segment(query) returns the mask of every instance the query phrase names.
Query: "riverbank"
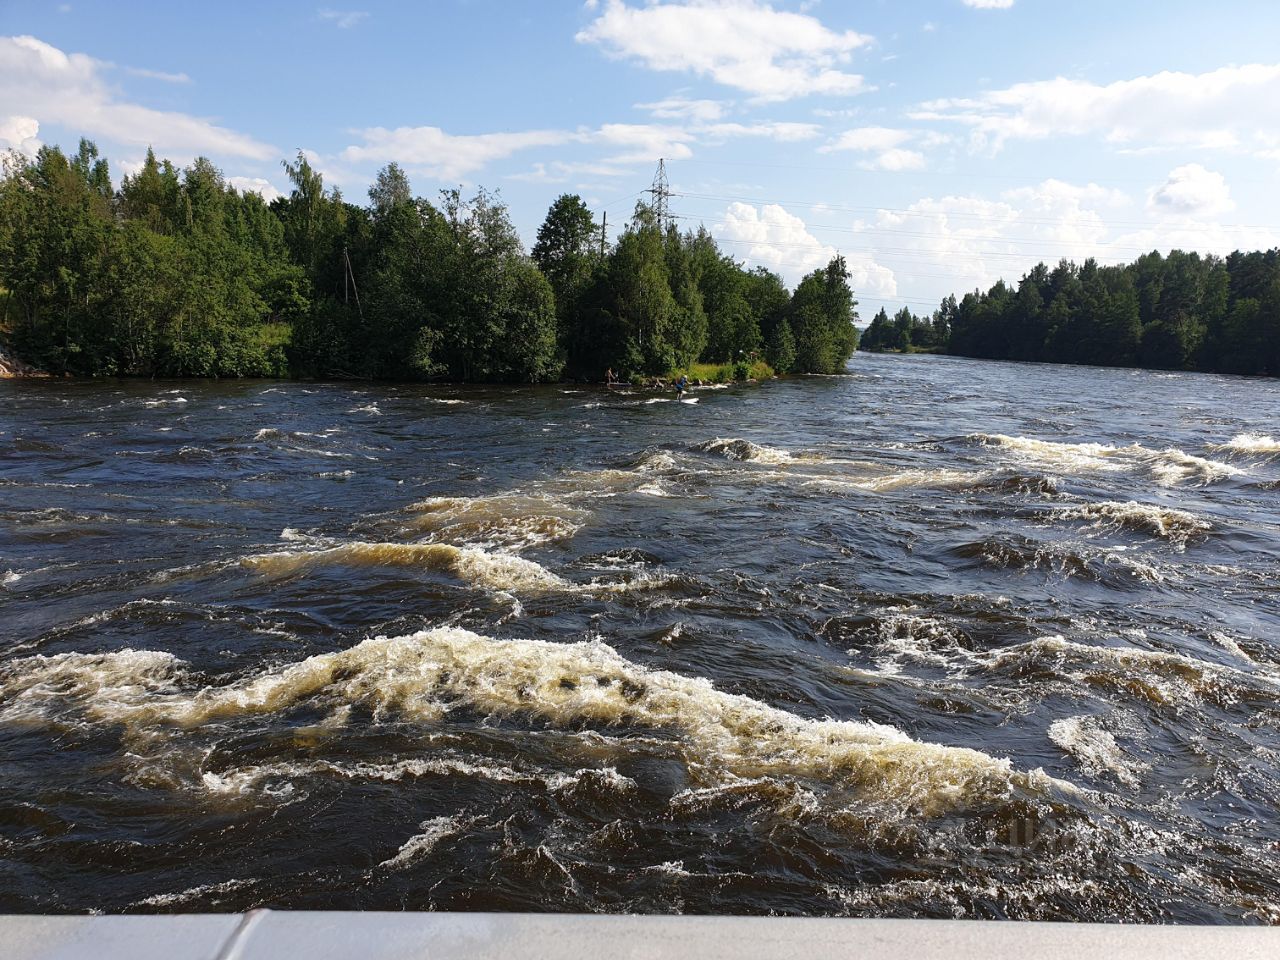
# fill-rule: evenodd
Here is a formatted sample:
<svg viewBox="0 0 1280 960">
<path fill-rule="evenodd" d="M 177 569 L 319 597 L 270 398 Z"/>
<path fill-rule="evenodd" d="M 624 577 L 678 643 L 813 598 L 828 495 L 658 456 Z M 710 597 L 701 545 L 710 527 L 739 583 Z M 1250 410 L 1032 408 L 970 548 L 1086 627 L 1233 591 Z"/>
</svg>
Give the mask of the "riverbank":
<svg viewBox="0 0 1280 960">
<path fill-rule="evenodd" d="M 745 362 L 718 364 L 697 363 L 672 371 L 665 377 L 640 377 L 630 381 L 630 386 L 654 389 L 669 389 L 681 375 L 687 376 L 692 386 L 753 382 L 775 379 L 779 376 L 765 361 L 757 360 L 750 363 Z M 30 365 L 17 358 L 0 346 L 0 379 L 37 378 L 48 378 L 54 375 Z M 314 382 L 309 378 L 297 378 L 297 382 Z M 192 379 L 242 379 L 238 378 L 197 378 Z M 365 382 L 402 382 L 398 381 L 371 381 Z M 567 384 L 575 381 L 560 381 Z"/>
<path fill-rule="evenodd" d="M 52 375 L 29 365 L 6 352 L 3 346 L 0 346 L 0 379 L 33 378 L 46 378 Z"/>
</svg>

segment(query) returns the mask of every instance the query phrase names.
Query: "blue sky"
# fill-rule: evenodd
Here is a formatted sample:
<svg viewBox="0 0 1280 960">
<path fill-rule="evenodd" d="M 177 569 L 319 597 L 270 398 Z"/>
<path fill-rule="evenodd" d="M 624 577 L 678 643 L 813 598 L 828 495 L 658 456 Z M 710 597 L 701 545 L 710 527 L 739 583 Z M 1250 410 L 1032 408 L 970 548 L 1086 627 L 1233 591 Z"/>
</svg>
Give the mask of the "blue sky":
<svg viewBox="0 0 1280 960">
<path fill-rule="evenodd" d="M 209 155 L 235 184 L 271 195 L 287 186 L 279 161 L 302 148 L 349 199 L 361 202 L 374 171 L 392 159 L 404 166 L 421 196 L 458 184 L 499 189 L 528 245 L 554 197 L 576 191 L 619 227 L 651 181 L 657 157 L 666 157 L 674 213 L 688 226 L 703 222 L 736 258 L 780 271 L 791 284 L 839 250 L 849 261 L 864 321 L 881 305 L 927 311 L 944 295 L 1018 277 L 1039 259 L 1126 261 L 1145 250 L 1179 248 L 1219 253 L 1280 245 L 1280 5 L 1273 2 L 1050 2 L 1046 0 L 920 0 L 916 2 L 760 2 L 753 0 L 542 2 L 459 0 L 398 4 L 348 0 L 337 4 L 47 3 L 0 0 L 0 144 L 29 152 L 48 142 L 71 148 L 82 133 L 97 141 L 118 175 L 137 166 L 148 144 L 179 163 Z"/>
</svg>

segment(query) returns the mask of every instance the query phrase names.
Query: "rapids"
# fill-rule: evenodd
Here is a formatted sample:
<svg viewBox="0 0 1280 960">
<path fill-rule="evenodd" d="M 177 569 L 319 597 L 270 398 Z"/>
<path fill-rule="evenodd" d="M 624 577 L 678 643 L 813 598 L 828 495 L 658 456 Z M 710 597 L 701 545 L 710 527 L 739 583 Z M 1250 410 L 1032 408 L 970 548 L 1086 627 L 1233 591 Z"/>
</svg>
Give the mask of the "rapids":
<svg viewBox="0 0 1280 960">
<path fill-rule="evenodd" d="M 1280 441 L 1280 383 L 1224 377 L 857 355 L 847 375 L 696 392 L 697 406 L 623 390 L 306 384 L 0 381 L 0 911 L 147 912 L 305 908 L 612 911 L 1280 923 Z"/>
</svg>

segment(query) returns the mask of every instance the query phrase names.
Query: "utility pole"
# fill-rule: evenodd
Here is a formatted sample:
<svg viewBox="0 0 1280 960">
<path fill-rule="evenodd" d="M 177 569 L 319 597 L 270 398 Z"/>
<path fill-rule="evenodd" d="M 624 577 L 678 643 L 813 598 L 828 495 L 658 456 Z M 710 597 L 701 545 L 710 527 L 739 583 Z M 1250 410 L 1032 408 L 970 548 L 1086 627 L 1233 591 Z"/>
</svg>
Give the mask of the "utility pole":
<svg viewBox="0 0 1280 960">
<path fill-rule="evenodd" d="M 600 255 L 602 259 L 605 256 L 607 232 L 607 210 L 602 212 L 602 223 L 600 241 Z"/>
<path fill-rule="evenodd" d="M 350 288 L 354 293 L 360 318 L 363 320 L 363 313 L 354 274 L 345 244 L 343 250 L 343 256 L 345 268 L 344 279 L 344 305 L 346 302 L 348 278 L 350 283 Z"/>
<path fill-rule="evenodd" d="M 659 229 L 665 232 L 671 221 L 669 210 L 669 202 L 670 191 L 665 169 L 665 160 L 660 158 L 651 188 L 645 192 L 650 193 L 653 198 L 651 206 L 655 216 Z"/>
</svg>

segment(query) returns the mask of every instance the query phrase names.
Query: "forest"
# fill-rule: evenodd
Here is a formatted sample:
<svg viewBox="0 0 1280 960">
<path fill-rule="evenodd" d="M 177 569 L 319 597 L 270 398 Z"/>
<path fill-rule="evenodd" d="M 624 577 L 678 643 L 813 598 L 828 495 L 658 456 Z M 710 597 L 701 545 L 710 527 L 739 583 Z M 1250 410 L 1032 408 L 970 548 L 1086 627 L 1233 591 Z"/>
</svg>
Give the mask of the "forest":
<svg viewBox="0 0 1280 960">
<path fill-rule="evenodd" d="M 148 152 L 144 164 L 114 187 L 107 160 L 85 139 L 73 157 L 46 145 L 33 157 L 7 153 L 0 178 L 0 342 L 18 358 L 49 373 L 82 376 L 367 378 L 527 383 L 560 379 L 602 380 L 608 367 L 626 377 L 663 377 L 700 363 L 727 366 L 738 379 L 768 368 L 779 373 L 839 372 L 857 347 L 856 304 L 842 257 L 804 277 L 793 292 L 768 269 L 749 270 L 722 253 L 706 230 L 681 232 L 641 203 L 617 241 L 608 243 L 582 198 L 564 194 L 552 204 L 528 255 L 498 195 L 444 190 L 435 202 L 414 196 L 404 170 L 392 163 L 379 172 L 363 206 L 347 202 L 301 154 L 283 164 L 292 190 L 268 204 L 258 193 L 240 192 L 205 158 L 182 170 Z"/>
<path fill-rule="evenodd" d="M 867 351 L 926 351 L 980 358 L 1279 376 L 1280 372 L 1280 249 L 1263 252 L 1235 252 L 1224 258 L 1174 250 L 1165 256 L 1153 251 L 1126 265 L 1100 266 L 1092 258 L 1079 265 L 1064 260 L 1051 269 L 1041 262 L 1014 287 L 1000 280 L 987 291 L 947 297 L 930 317 L 918 317 L 905 307 L 891 318 L 883 308 L 863 333 L 860 346 Z"/>
</svg>

